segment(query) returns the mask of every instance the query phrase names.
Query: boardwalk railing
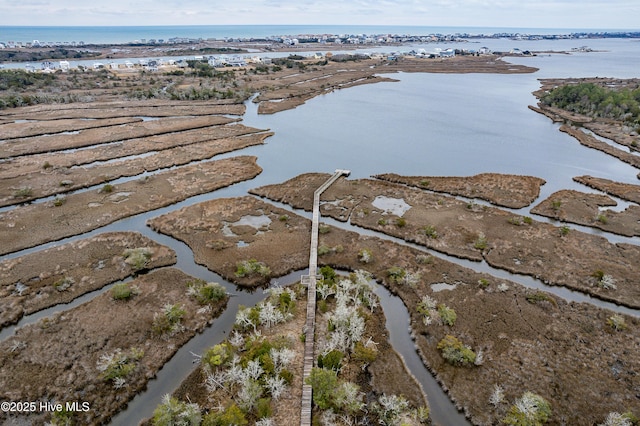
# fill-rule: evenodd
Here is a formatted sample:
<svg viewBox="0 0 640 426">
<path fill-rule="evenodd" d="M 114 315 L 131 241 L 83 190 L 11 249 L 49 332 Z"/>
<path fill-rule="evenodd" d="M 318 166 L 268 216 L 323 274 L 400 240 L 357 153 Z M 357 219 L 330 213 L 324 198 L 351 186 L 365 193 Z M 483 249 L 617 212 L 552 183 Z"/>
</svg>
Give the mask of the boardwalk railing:
<svg viewBox="0 0 640 426">
<path fill-rule="evenodd" d="M 319 211 L 320 195 L 339 178 L 342 176 L 349 176 L 350 171 L 338 169 L 329 179 L 314 192 L 311 237 L 309 264 L 309 274 L 302 276 L 301 282 L 308 287 L 307 294 L 307 310 L 305 330 L 304 371 L 303 369 L 303 387 L 301 411 L 301 426 L 310 426 L 312 418 L 311 416 L 312 406 L 312 389 L 310 385 L 305 384 L 306 380 L 309 376 L 314 364 L 315 319 L 316 303 L 316 280 L 322 278 L 317 275 L 317 257 L 318 239 L 319 219 L 320 215 Z"/>
</svg>

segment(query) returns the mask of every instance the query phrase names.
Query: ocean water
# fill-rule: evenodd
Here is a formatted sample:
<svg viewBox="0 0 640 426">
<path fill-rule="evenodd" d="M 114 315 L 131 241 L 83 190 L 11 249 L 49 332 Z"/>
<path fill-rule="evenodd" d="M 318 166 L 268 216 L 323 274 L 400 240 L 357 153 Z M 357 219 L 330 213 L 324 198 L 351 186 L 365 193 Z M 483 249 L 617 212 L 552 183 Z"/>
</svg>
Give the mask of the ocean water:
<svg viewBox="0 0 640 426">
<path fill-rule="evenodd" d="M 159 39 L 167 40 L 174 37 L 185 38 L 221 39 L 228 38 L 262 38 L 274 36 L 312 34 L 330 34 L 334 35 L 347 34 L 351 35 L 364 34 L 426 35 L 433 34 L 463 34 L 486 35 L 506 33 L 536 34 L 540 35 L 577 33 L 584 32 L 619 32 L 625 30 L 597 29 L 560 29 L 538 28 L 480 27 L 407 26 L 337 25 L 219 25 L 201 26 L 72 26 L 68 27 L 46 26 L 0 26 L 0 42 L 12 41 L 25 43 L 37 40 L 44 42 L 84 42 L 85 44 L 126 43 L 142 40 Z"/>
</svg>

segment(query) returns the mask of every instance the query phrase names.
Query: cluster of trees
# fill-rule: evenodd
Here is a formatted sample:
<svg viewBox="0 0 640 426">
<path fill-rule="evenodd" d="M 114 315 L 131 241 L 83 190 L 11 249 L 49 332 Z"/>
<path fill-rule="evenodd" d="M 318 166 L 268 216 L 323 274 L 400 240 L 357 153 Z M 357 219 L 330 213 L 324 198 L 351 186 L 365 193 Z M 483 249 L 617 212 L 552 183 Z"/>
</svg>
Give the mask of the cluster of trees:
<svg viewBox="0 0 640 426">
<path fill-rule="evenodd" d="M 292 318 L 298 296 L 305 290 L 301 287 L 296 288 L 275 286 L 265 291 L 270 296 L 252 308 L 240 306 L 236 317 L 234 330 L 229 339 L 208 349 L 200 359 L 207 392 L 214 407 L 204 414 L 205 408 L 195 403 L 186 403 L 168 395 L 156 409 L 151 423 L 164 426 L 180 424 L 196 426 L 239 426 L 251 424 L 270 426 L 274 424 L 272 417 L 274 404 L 285 395 L 295 375 L 288 369 L 296 356 L 291 340 L 283 336 L 269 338 L 262 336 L 261 330 L 267 329 Z M 227 296 L 223 287 L 218 284 L 197 280 L 189 283 L 189 293 L 204 304 Z"/>
<path fill-rule="evenodd" d="M 8 50 L 0 51 L 0 61 L 7 62 L 37 62 L 45 60 L 73 59 L 77 59 L 95 57 L 101 54 L 98 52 L 85 50 L 85 51 L 70 50 L 61 48 L 43 51 L 19 50 Z"/>
<path fill-rule="evenodd" d="M 561 86 L 551 90 L 541 98 L 542 104 L 593 117 L 598 117 L 619 120 L 636 127 L 640 127 L 640 88 L 633 89 L 625 88 L 613 89 L 593 83 L 580 83 Z"/>
<path fill-rule="evenodd" d="M 51 84 L 56 78 L 55 74 L 36 73 L 32 73 L 22 70 L 14 69 L 16 70 L 4 70 L 0 71 L 0 91 L 9 90 L 20 90 L 28 88 L 32 89 L 35 88 L 40 88 Z"/>
</svg>

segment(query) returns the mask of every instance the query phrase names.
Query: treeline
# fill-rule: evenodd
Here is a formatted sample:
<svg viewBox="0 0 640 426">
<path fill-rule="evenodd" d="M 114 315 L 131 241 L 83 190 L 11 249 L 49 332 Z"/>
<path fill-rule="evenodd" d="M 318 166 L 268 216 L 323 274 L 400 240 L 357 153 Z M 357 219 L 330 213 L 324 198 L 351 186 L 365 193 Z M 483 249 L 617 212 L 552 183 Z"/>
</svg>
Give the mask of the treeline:
<svg viewBox="0 0 640 426">
<path fill-rule="evenodd" d="M 541 102 L 546 105 L 589 116 L 619 120 L 631 125 L 640 126 L 640 88 L 633 89 L 625 88 L 609 88 L 593 83 L 580 83 L 578 84 L 566 85 L 555 88 L 541 98 Z"/>
<path fill-rule="evenodd" d="M 100 52 L 82 51 L 70 50 L 61 48 L 57 49 L 39 51 L 33 50 L 0 50 L 0 61 L 7 62 L 38 62 L 46 60 L 77 59 L 88 58 L 99 56 Z"/>
</svg>

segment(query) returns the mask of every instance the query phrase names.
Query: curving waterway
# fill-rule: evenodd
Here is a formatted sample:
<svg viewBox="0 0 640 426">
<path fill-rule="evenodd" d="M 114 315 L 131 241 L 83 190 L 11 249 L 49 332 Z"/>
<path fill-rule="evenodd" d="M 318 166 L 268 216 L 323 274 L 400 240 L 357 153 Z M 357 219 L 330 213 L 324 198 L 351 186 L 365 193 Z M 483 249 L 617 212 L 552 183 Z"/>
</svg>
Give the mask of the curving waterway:
<svg viewBox="0 0 640 426">
<path fill-rule="evenodd" d="M 214 157 L 218 159 L 239 155 L 256 155 L 263 172 L 253 180 L 239 183 L 211 193 L 190 198 L 177 204 L 121 220 L 97 230 L 2 257 L 6 259 L 109 231 L 136 231 L 177 251 L 177 268 L 195 277 L 223 284 L 232 295 L 226 310 L 211 326 L 180 349 L 148 385 L 146 390 L 135 397 L 126 409 L 111 420 L 113 425 L 131 425 L 149 417 L 164 394 L 169 393 L 195 368 L 194 355 L 225 339 L 232 327 L 238 305 L 251 306 L 263 298 L 262 291 L 251 292 L 240 290 L 214 273 L 194 262 L 193 252 L 183 243 L 146 227 L 147 220 L 181 207 L 216 198 L 244 196 L 249 189 L 268 184 L 280 183 L 301 173 L 314 172 L 330 173 L 337 168 L 351 169 L 353 179 L 389 172 L 410 175 L 463 176 L 486 172 L 533 175 L 546 180 L 540 200 L 560 189 L 575 189 L 587 192 L 594 191 L 572 181 L 573 176 L 587 174 L 637 185 L 637 170 L 601 152 L 583 147 L 546 118 L 528 109 L 536 101 L 530 93 L 540 87 L 537 79 L 556 71 L 573 76 L 591 76 L 589 69 L 610 70 L 609 76 L 628 77 L 629 51 L 640 62 L 640 46 L 631 49 L 620 41 L 625 55 L 593 55 L 585 62 L 583 54 L 517 59 L 518 63 L 540 67 L 540 73 L 511 75 L 397 74 L 398 82 L 359 86 L 314 98 L 296 109 L 267 116 L 258 115 L 256 105 L 249 101 L 243 124 L 276 132 L 265 144 Z M 419 359 L 408 331 L 408 312 L 400 299 L 378 286 L 376 292 L 387 317 L 391 345 L 402 355 L 410 371 L 422 385 L 428 397 L 434 422 L 438 424 L 463 424 L 467 423 Z M 640 316 L 640 311 L 601 301 L 568 289 L 546 285 L 531 277 L 515 275 L 492 267 L 483 262 L 473 262 L 430 251 L 432 255 L 533 288 L 538 288 L 570 301 L 592 304 L 629 315 Z M 41 317 L 76 306 L 105 291 L 108 287 L 88 294 L 68 304 L 60 305 L 23 318 L 17 327 L 34 322 Z M 323 217 L 324 222 L 346 229 L 387 239 L 422 250 L 426 249 L 400 240 Z M 625 238 L 577 226 L 581 230 L 604 236 L 614 242 L 640 243 L 640 238 Z M 297 281 L 304 270 L 277 279 L 282 286 Z M 6 327 L 0 334 L 2 340 L 14 333 L 15 327 Z M 311 214 L 276 203 L 280 207 L 307 217 Z M 530 214 L 527 208 L 516 210 L 521 214 Z M 620 66 L 616 74 L 616 57 Z M 136 179 L 140 175 L 119 180 Z"/>
</svg>

